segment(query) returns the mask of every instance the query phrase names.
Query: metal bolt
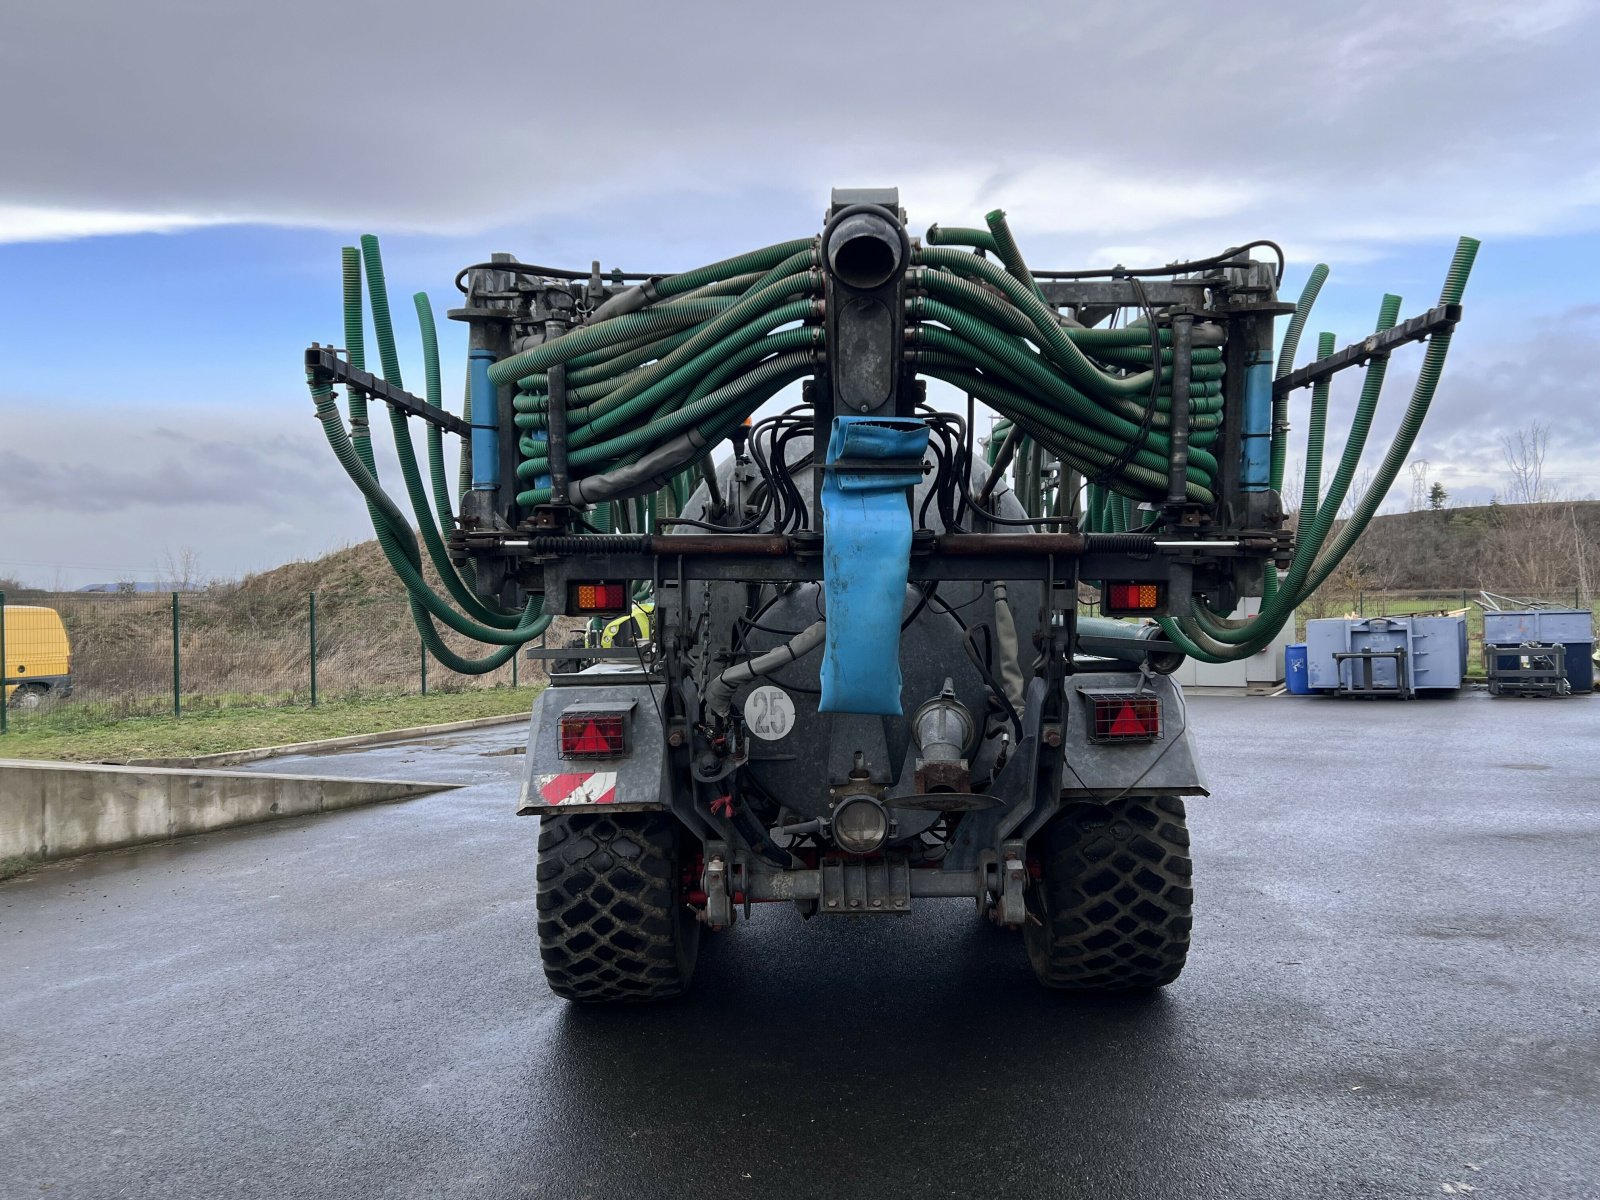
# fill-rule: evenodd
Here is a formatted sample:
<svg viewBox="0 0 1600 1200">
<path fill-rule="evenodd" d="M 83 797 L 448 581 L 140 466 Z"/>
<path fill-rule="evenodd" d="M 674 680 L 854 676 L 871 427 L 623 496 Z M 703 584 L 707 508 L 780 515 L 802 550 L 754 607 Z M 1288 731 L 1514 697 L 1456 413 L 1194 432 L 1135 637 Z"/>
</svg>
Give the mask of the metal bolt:
<svg viewBox="0 0 1600 1200">
<path fill-rule="evenodd" d="M 1043 734 L 1043 740 L 1046 745 L 1053 747 L 1057 747 L 1061 745 L 1062 739 L 1062 734 L 1060 728 L 1056 726 L 1049 726 L 1044 729 Z"/>
<path fill-rule="evenodd" d="M 859 899 L 852 899 L 850 902 L 850 907 L 855 908 L 859 908 L 861 903 Z"/>
<path fill-rule="evenodd" d="M 875 899 L 871 901 L 871 907 L 876 908 L 882 908 L 882 901 L 879 899 Z"/>
<path fill-rule="evenodd" d="M 838 899 L 831 899 L 827 901 L 827 906 L 831 908 L 838 906 Z"/>
<path fill-rule="evenodd" d="M 674 729 L 668 734 L 668 745 L 674 747 L 681 747 L 684 743 L 684 738 L 682 730 Z"/>
</svg>

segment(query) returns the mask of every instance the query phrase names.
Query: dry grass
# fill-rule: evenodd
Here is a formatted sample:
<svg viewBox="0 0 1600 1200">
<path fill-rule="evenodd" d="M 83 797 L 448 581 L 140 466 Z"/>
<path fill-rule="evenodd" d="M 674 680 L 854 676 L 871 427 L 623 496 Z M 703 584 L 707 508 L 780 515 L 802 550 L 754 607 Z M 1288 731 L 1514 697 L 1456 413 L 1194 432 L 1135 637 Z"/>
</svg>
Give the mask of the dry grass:
<svg viewBox="0 0 1600 1200">
<path fill-rule="evenodd" d="M 315 560 L 293 563 L 237 581 L 178 594 L 181 703 L 185 711 L 305 703 L 311 692 L 310 595 L 316 593 L 317 694 L 322 698 L 421 692 L 424 668 L 420 640 L 404 595 L 375 542 L 365 542 Z M 171 712 L 173 697 L 173 623 L 171 594 L 25 593 L 7 595 L 11 601 L 55 607 L 67 628 L 73 656 L 73 696 L 48 707 L 78 709 L 102 718 Z M 546 676 L 537 662 L 525 659 L 478 677 L 451 672 L 430 657 L 425 667 L 428 692 L 452 693 L 494 688 L 542 683 Z M 465 657 L 481 657 L 486 648 L 450 631 L 443 641 Z M 13 711 L 12 717 L 21 726 L 34 717 Z M 561 644 L 553 630 L 550 645 Z"/>
</svg>

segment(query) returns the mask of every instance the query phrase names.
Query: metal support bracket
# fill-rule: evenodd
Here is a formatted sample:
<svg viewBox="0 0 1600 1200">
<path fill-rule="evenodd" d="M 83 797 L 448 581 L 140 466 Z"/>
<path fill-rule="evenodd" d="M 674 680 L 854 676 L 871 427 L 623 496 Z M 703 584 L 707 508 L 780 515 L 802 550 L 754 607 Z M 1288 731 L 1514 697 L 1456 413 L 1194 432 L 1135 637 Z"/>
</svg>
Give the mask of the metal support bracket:
<svg viewBox="0 0 1600 1200">
<path fill-rule="evenodd" d="M 314 344 L 305 351 L 305 365 L 309 377 L 317 384 L 343 385 L 390 405 L 408 415 L 417 417 L 446 431 L 470 439 L 472 427 L 460 418 L 366 371 L 355 368 L 339 357 L 334 348 Z"/>
<path fill-rule="evenodd" d="M 1368 360 L 1387 356 L 1394 350 L 1413 341 L 1423 340 L 1437 333 L 1452 330 L 1462 317 L 1463 306 L 1458 304 L 1444 304 L 1382 332 L 1376 333 L 1330 356 L 1307 365 L 1276 381 L 1273 386 L 1274 396 L 1281 396 Z"/>
<path fill-rule="evenodd" d="M 906 915 L 910 909 L 911 891 L 909 866 L 903 858 L 872 859 L 824 859 L 821 865 L 821 894 L 819 911 L 826 914 L 869 915 Z"/>
<path fill-rule="evenodd" d="M 998 866 L 998 876 L 995 892 L 997 899 L 995 914 L 1000 924 L 1018 928 L 1025 923 L 1027 917 L 1025 895 L 1028 880 L 1025 862 L 1025 843 L 1014 840 L 1004 843 Z"/>
<path fill-rule="evenodd" d="M 729 845 L 725 842 L 712 840 L 705 843 L 705 867 L 701 882 L 707 898 L 704 920 L 712 929 L 722 929 L 732 926 L 737 918 L 733 903 L 732 873 L 731 866 L 733 858 Z"/>
</svg>

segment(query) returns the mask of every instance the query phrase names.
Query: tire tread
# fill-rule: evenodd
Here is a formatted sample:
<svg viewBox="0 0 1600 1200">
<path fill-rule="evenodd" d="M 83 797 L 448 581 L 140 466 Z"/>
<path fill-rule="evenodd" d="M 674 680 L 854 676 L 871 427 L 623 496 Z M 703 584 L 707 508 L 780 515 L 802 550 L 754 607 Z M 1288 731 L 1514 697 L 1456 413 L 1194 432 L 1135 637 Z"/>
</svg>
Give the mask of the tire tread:
<svg viewBox="0 0 1600 1200">
<path fill-rule="evenodd" d="M 584 1003 L 660 1000 L 682 994 L 693 977 L 699 929 L 683 910 L 679 872 L 679 831 L 673 818 L 663 813 L 578 813 L 545 815 L 541 818 L 536 873 L 539 948 L 546 980 L 557 996 Z"/>
<path fill-rule="evenodd" d="M 1030 891 L 1030 912 L 1024 935 L 1030 961 L 1040 982 L 1050 988 L 1100 992 L 1145 991 L 1172 983 L 1184 968 L 1190 941 L 1193 895 L 1189 838 L 1183 801 L 1175 797 L 1131 797 L 1109 805 L 1079 803 L 1058 814 L 1035 839 L 1032 848 L 1041 865 L 1041 878 Z"/>
</svg>

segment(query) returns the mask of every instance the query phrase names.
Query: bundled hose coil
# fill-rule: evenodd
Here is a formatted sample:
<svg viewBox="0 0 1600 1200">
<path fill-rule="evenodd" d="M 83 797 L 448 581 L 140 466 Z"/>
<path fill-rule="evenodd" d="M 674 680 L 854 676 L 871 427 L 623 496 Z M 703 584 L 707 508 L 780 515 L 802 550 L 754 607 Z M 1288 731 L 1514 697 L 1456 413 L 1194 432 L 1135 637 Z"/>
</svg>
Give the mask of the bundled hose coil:
<svg viewBox="0 0 1600 1200">
<path fill-rule="evenodd" d="M 614 293 L 580 326 L 497 362 L 488 370 L 492 384 L 513 387 L 518 451 L 516 503 L 525 509 L 551 500 L 549 429 L 552 367 L 563 367 L 570 496 L 594 504 L 592 527 L 644 532 L 653 524 L 644 497 L 656 492 L 680 510 L 709 451 L 784 387 L 816 372 L 826 352 L 817 238 L 783 242 Z M 1088 481 L 1084 527 L 1094 533 L 1138 532 L 1167 495 L 1173 418 L 1171 329 L 1159 327 L 1152 311 L 1120 328 L 1082 328 L 1050 307 L 999 210 L 987 214 L 985 229 L 931 228 L 908 269 L 907 335 L 916 369 L 982 400 L 1023 433 L 1019 462 L 1037 464 L 1045 452 Z M 444 543 L 456 525 L 438 426 L 427 429 L 428 483 L 425 487 L 405 414 L 391 408 L 391 426 L 416 530 L 378 484 L 364 398 L 350 390 L 347 433 L 330 387 L 312 383 L 313 400 L 331 448 L 364 496 L 383 552 L 408 590 L 414 617 L 430 652 L 458 672 L 492 671 L 550 624 L 536 596 L 519 612 L 487 605 L 450 560 Z M 1298 546 L 1284 580 L 1267 571 L 1260 615 L 1242 624 L 1205 609 L 1161 622 L 1168 637 L 1190 654 L 1210 662 L 1246 657 L 1268 643 L 1292 610 L 1325 580 L 1365 528 L 1407 457 L 1434 394 L 1450 340 L 1448 332 L 1434 336 L 1404 421 L 1356 515 L 1328 542 L 1362 454 L 1387 366 L 1384 358 L 1371 361 L 1345 448 L 1325 495 L 1320 481 L 1328 399 L 1326 379 L 1314 388 Z M 1183 494 L 1192 503 L 1213 504 L 1223 409 L 1223 351 L 1199 344 L 1191 352 Z M 352 367 L 365 367 L 362 270 L 384 379 L 401 384 L 378 242 L 369 235 L 344 252 L 345 339 Z M 422 337 L 428 403 L 441 405 L 436 331 L 426 294 L 413 297 Z M 1277 375 L 1287 375 L 1327 267 L 1312 272 L 1284 339 Z M 1270 472 L 1273 491 L 1281 487 L 1286 455 L 1286 400 L 1274 403 Z M 1458 303 L 1479 243 L 1463 238 L 1440 299 Z M 444 646 L 434 621 L 498 650 L 467 660 Z M 1386 296 L 1376 326 L 1381 331 L 1395 324 L 1400 299 Z M 424 553 L 445 590 L 439 594 L 424 575 Z M 1332 336 L 1323 334 L 1318 354 L 1331 354 Z"/>
</svg>

